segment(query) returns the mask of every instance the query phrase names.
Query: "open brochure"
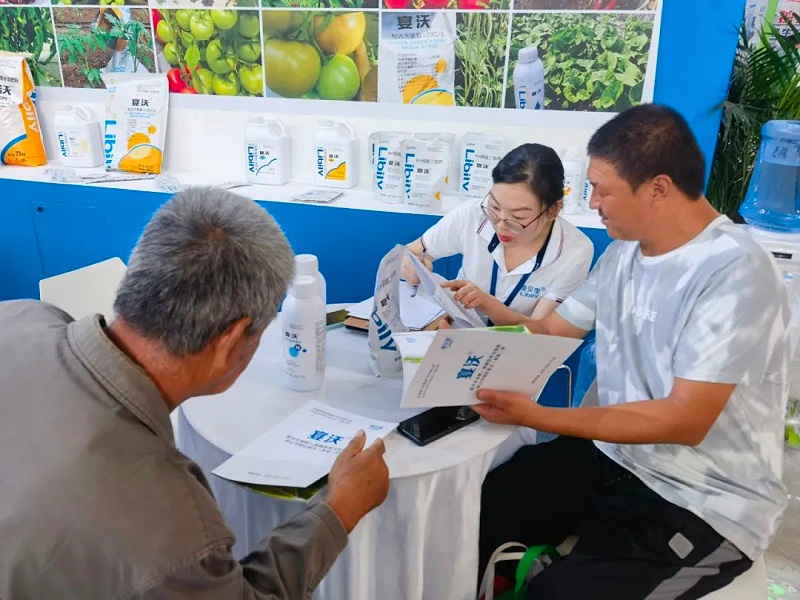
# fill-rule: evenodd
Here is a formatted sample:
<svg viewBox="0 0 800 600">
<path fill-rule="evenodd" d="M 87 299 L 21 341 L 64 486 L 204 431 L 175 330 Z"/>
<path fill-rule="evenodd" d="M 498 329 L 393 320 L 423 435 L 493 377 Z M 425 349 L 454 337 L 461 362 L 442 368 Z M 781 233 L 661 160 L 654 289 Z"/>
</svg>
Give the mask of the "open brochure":
<svg viewBox="0 0 800 600">
<path fill-rule="evenodd" d="M 336 458 L 360 429 L 364 430 L 367 436 L 366 445 L 387 435 L 396 428 L 397 423 L 388 422 L 370 419 L 338 409 L 317 401 L 311 401 L 304 405 L 212 471 L 217 476 L 251 487 L 256 491 L 277 497 L 309 499 L 324 487 L 326 478 Z"/>
<path fill-rule="evenodd" d="M 454 299 L 454 292 L 441 287 L 447 280 L 439 274 L 429 271 L 421 261 L 410 251 L 405 251 L 410 259 L 420 280 L 417 295 L 426 296 L 439 305 L 452 319 L 452 328 L 457 329 L 475 327 L 485 327 L 485 324 L 475 309 L 466 309 Z"/>
<path fill-rule="evenodd" d="M 403 359 L 404 390 L 401 406 L 405 408 L 470 405 L 478 403 L 475 393 L 480 387 L 521 392 L 532 397 L 537 397 L 550 377 L 579 346 L 582 340 L 515 332 L 517 328 L 501 328 L 497 330 L 484 329 L 441 330 L 433 332 L 409 332 L 395 334 L 395 340 Z"/>
<path fill-rule="evenodd" d="M 400 314 L 403 324 L 411 330 L 418 331 L 423 329 L 444 315 L 445 311 L 435 302 L 425 295 L 417 293 L 417 289 L 404 281 L 400 281 L 398 285 Z M 351 317 L 368 321 L 372 312 L 375 298 L 371 297 L 366 300 L 351 306 L 347 310 Z"/>
</svg>

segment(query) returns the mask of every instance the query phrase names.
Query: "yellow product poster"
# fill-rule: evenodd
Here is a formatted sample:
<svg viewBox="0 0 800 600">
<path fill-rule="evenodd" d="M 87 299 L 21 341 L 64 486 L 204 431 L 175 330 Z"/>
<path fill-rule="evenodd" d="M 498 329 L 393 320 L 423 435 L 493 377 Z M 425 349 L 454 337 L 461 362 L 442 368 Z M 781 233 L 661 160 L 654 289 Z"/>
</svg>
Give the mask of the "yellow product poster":
<svg viewBox="0 0 800 600">
<path fill-rule="evenodd" d="M 451 106 L 455 104 L 455 71 L 456 17 L 454 13 L 438 12 L 424 12 L 402 13 L 383 13 L 381 28 L 381 48 L 382 56 L 379 79 L 379 97 L 381 102 L 410 104 Z"/>
</svg>

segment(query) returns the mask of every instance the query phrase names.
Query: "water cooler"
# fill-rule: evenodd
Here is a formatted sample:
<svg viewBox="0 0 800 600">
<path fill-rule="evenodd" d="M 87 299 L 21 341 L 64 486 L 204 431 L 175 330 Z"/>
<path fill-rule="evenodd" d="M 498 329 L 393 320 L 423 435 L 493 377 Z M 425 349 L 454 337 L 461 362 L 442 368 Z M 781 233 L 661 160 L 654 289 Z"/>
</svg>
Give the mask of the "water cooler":
<svg viewBox="0 0 800 600">
<path fill-rule="evenodd" d="M 763 126 L 761 144 L 746 198 L 740 209 L 751 235 L 768 251 L 775 257 L 784 275 L 792 311 L 789 333 L 793 351 L 793 357 L 790 367 L 790 388 L 786 427 L 786 437 L 788 445 L 800 448 L 800 353 L 797 349 L 800 332 L 800 121 L 770 121 Z"/>
</svg>

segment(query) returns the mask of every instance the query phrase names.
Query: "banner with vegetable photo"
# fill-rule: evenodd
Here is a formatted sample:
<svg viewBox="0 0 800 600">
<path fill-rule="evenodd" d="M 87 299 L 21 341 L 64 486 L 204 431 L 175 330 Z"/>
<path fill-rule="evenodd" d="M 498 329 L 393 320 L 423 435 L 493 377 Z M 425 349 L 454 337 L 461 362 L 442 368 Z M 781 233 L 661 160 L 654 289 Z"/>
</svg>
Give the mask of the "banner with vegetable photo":
<svg viewBox="0 0 800 600">
<path fill-rule="evenodd" d="M 267 95 L 273 97 L 373 102 L 377 101 L 378 79 L 378 12 L 341 12 L 263 9 L 262 14 L 264 45 L 264 67 Z"/>
<path fill-rule="evenodd" d="M 51 86 L 60 87 L 62 83 L 52 22 L 49 8 L 31 7 L 0 7 L 0 51 L 29 53 L 31 57 L 29 63 L 36 86 Z"/>
<path fill-rule="evenodd" d="M 148 0 L 52 0 L 52 5 L 62 5 L 67 6 L 71 5 L 84 6 L 88 5 L 97 6 L 122 6 L 124 5 L 146 7 L 148 4 Z"/>
<path fill-rule="evenodd" d="M 262 6 L 270 8 L 295 8 L 318 9 L 332 8 L 335 9 L 375 9 L 380 7 L 380 0 L 262 0 Z"/>
<path fill-rule="evenodd" d="M 53 14 L 56 26 L 56 35 L 65 87 L 79 88 L 83 87 L 104 88 L 101 73 L 112 73 L 154 72 L 154 62 L 149 9 L 116 7 L 94 8 L 53 7 Z"/>
<path fill-rule="evenodd" d="M 576 10 L 580 11 L 597 10 L 606 10 L 655 11 L 657 8 L 658 0 L 514 0 L 514 8 L 518 10 Z"/>
<path fill-rule="evenodd" d="M 50 0 L 0 0 L 0 8 L 6 5 L 16 6 L 20 5 L 31 6 L 50 6 Z"/>
<path fill-rule="evenodd" d="M 506 108 L 533 108 L 543 100 L 544 108 L 550 110 L 619 112 L 650 99 L 643 97 L 648 66 L 651 62 L 650 50 L 655 15 L 647 13 L 598 13 L 517 13 L 513 14 L 505 103 Z M 540 89 L 523 93 L 523 89 L 535 87 L 538 80 Z"/>
<path fill-rule="evenodd" d="M 167 74 L 170 92 L 190 94 L 210 94 L 224 96 L 263 96 L 264 76 L 262 65 L 261 25 L 258 10 L 212 9 L 153 9 L 153 16 L 158 51 L 157 60 L 159 72 Z"/>
<path fill-rule="evenodd" d="M 471 12 L 458 14 L 457 23 L 456 58 L 456 101 L 458 106 L 494 108 L 502 108 L 504 95 L 503 84 L 508 42 L 509 15 L 500 13 L 485 13 Z"/>
<path fill-rule="evenodd" d="M 182 7 L 194 7 L 202 9 L 239 7 L 244 8 L 255 8 L 259 6 L 259 0 L 150 0 L 150 6 L 159 8 Z M 119 2 L 120 0 L 112 0 Z"/>
<path fill-rule="evenodd" d="M 425 10 L 452 9 L 463 10 L 507 10 L 509 7 L 509 0 L 383 0 L 383 7 L 389 9 L 402 9 L 406 10 L 410 9 Z"/>
</svg>

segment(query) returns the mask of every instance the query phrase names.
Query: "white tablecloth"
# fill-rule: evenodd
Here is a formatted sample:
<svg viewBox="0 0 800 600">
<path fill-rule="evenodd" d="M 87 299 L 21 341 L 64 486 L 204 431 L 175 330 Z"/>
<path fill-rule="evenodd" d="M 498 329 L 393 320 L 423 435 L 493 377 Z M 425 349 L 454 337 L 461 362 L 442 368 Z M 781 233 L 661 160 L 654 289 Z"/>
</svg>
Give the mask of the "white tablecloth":
<svg viewBox="0 0 800 600">
<path fill-rule="evenodd" d="M 337 600 L 384 600 L 474 600 L 477 575 L 479 520 L 481 484 L 501 445 L 506 456 L 521 444 L 513 428 L 479 422 L 421 448 L 394 432 L 386 438 L 391 487 L 387 502 L 365 517 L 350 536 L 349 545 L 322 582 L 314 598 Z M 281 358 L 280 326 L 278 321 L 268 329 L 250 366 L 231 389 L 220 396 L 193 398 L 179 409 L 178 447 L 204 469 L 224 515 L 238 538 L 233 553 L 240 559 L 266 537 L 271 529 L 305 508 L 305 503 L 284 501 L 262 496 L 213 476 L 210 471 L 305 402 L 314 399 L 373 418 L 400 421 L 418 412 L 399 408 L 402 381 L 376 378 L 369 371 L 366 335 L 339 329 L 328 332 L 326 384 L 319 392 L 295 393 L 284 385 Z"/>
</svg>

